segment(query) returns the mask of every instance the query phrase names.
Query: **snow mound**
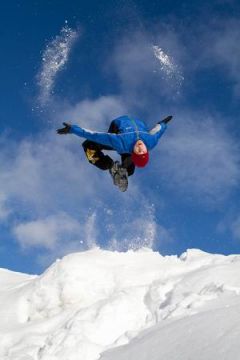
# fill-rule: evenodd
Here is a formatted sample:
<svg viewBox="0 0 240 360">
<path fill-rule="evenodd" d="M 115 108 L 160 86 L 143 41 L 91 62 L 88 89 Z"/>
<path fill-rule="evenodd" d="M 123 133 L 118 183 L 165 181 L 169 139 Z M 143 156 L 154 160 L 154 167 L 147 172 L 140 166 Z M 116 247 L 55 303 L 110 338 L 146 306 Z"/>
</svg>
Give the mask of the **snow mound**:
<svg viewBox="0 0 240 360">
<path fill-rule="evenodd" d="M 129 344 L 104 354 L 102 359 L 134 359 L 145 360 L 147 351 L 143 349 L 144 345 L 154 348 L 153 344 L 160 343 L 165 358 L 179 360 L 180 356 L 174 358 L 174 340 L 169 343 L 168 338 L 174 336 L 177 344 L 184 344 L 183 339 L 194 342 L 194 324 L 203 321 L 212 313 L 218 323 L 218 314 L 222 312 L 222 329 L 224 329 L 225 314 L 235 308 L 239 302 L 240 288 L 240 256 L 211 255 L 197 250 L 190 250 L 180 256 L 163 256 L 148 249 L 123 253 L 107 251 L 96 248 L 86 252 L 71 254 L 56 262 L 40 276 L 32 276 L 0 270 L 0 295 L 0 314 L 1 318 L 0 331 L 0 359 L 7 360 L 98 360 L 103 352 L 121 345 Z M 209 328 L 214 339 L 214 329 L 218 324 L 211 321 Z M 199 324 L 195 331 L 204 331 Z M 186 338 L 186 328 L 191 330 Z M 181 359 L 191 358 L 189 354 Z M 152 360 L 159 358 L 148 356 Z M 237 341 L 237 337 L 233 337 L 233 341 Z M 225 359 L 219 355 L 217 359 Z M 129 350 L 132 355 L 124 352 Z M 139 354 L 137 349 L 141 349 Z"/>
</svg>

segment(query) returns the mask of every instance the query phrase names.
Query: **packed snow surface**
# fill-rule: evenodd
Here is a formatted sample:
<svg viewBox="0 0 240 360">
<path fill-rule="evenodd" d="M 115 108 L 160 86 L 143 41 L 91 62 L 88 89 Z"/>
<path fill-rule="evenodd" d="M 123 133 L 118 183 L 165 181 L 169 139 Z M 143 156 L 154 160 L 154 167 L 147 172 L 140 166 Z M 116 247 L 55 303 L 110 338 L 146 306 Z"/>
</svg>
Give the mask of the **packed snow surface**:
<svg viewBox="0 0 240 360">
<path fill-rule="evenodd" d="M 111 360 L 158 360 L 162 359 L 175 360 L 199 360 L 226 359 L 231 360 L 239 358 L 240 315 L 240 255 L 227 256 L 207 254 L 198 250 L 189 250 L 181 256 L 163 256 L 148 249 L 123 253 L 107 251 L 96 248 L 86 252 L 71 254 L 56 262 L 40 276 L 34 276 L 16 273 L 0 268 L 0 360 L 7 360 Z"/>
</svg>

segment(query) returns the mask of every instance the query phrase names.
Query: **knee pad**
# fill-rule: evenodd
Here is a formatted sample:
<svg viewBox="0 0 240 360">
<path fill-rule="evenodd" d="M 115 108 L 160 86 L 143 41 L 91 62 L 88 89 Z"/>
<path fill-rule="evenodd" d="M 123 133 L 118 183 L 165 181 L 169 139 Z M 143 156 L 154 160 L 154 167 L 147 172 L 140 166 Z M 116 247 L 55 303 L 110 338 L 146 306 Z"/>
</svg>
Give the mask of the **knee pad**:
<svg viewBox="0 0 240 360">
<path fill-rule="evenodd" d="M 88 160 L 90 163 L 95 164 L 97 160 L 98 161 L 100 159 L 96 154 L 97 151 L 95 149 L 91 149 L 87 148 L 88 149 L 85 149 L 86 156 Z"/>
</svg>

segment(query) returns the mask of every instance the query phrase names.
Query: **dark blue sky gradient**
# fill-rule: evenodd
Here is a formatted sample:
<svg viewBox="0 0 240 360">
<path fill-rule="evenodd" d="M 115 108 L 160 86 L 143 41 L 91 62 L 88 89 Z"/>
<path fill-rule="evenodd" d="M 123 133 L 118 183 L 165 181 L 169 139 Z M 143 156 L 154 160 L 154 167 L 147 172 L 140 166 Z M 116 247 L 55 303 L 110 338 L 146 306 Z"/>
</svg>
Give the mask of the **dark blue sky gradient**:
<svg viewBox="0 0 240 360">
<path fill-rule="evenodd" d="M 60 104 L 66 104 L 73 107 L 86 99 L 96 100 L 102 96 L 120 96 L 124 100 L 139 96 L 139 101 L 137 105 L 129 101 L 127 108 L 137 116 L 144 118 L 149 125 L 160 119 L 154 117 L 162 109 L 162 115 L 174 114 L 174 120 L 169 131 L 169 140 L 174 134 L 174 128 L 176 121 L 179 128 L 187 126 L 184 120 L 186 113 L 186 120 L 192 114 L 199 121 L 207 114 L 214 119 L 214 127 L 222 126 L 237 145 L 240 134 L 239 119 L 240 110 L 239 97 L 236 86 L 240 80 L 237 74 L 237 66 L 229 62 L 240 53 L 228 53 L 229 59 L 214 57 L 210 51 L 214 46 L 217 34 L 229 30 L 227 24 L 233 22 L 240 24 L 240 3 L 232 0 L 206 1 L 148 1 L 144 0 L 132 1 L 44 1 L 13 1 L 0 4 L 0 34 L 1 48 L 0 87 L 0 119 L 2 136 L 14 142 L 16 146 L 26 139 L 31 139 L 37 143 L 40 139 L 39 135 L 46 130 L 53 133 L 58 122 L 54 117 L 55 112 L 59 115 Z M 154 150 L 152 157 L 159 156 L 159 173 L 154 172 L 155 167 L 151 167 L 135 175 L 134 181 L 149 202 L 154 204 L 156 222 L 168 230 L 172 239 L 157 245 L 157 249 L 163 254 L 179 254 L 189 248 L 196 247 L 206 251 L 226 254 L 240 252 L 240 224 L 239 235 L 233 235 L 233 224 L 240 216 L 239 206 L 240 194 L 239 186 L 233 186 L 229 183 L 228 193 L 222 201 L 204 200 L 200 192 L 198 197 L 190 187 L 177 188 L 177 181 L 172 181 L 170 170 L 168 178 L 161 169 L 167 156 L 168 139 L 166 134 L 162 144 L 164 152 Z M 152 72 L 146 73 L 144 81 L 134 94 L 134 88 L 125 89 L 127 82 L 117 73 L 114 57 L 120 45 L 132 40 L 135 34 L 143 34 L 153 45 L 156 41 L 161 41 L 161 34 L 174 34 L 174 40 L 180 45 L 162 46 L 167 51 L 177 50 L 174 55 L 183 69 L 184 79 L 179 96 L 173 91 L 163 92 L 168 85 L 166 80 L 161 80 L 161 89 L 158 81 L 151 83 Z M 50 208 L 46 214 L 39 212 L 34 218 L 30 203 L 15 206 L 19 200 L 12 197 L 8 202 L 13 209 L 23 208 L 21 212 L 13 210 L 12 218 L 1 222 L 0 266 L 19 271 L 32 272 L 39 272 L 48 262 L 41 264 L 36 260 L 39 255 L 46 255 L 47 250 L 43 248 L 21 249 L 13 231 L 16 224 L 52 215 Z M 67 65 L 57 76 L 54 86 L 54 105 L 39 108 L 37 101 L 39 89 L 37 85 L 37 75 L 41 66 L 41 55 L 47 44 L 57 36 L 64 25 L 66 20 L 69 27 L 78 31 L 80 35 L 72 49 Z M 79 206 L 79 218 L 84 211 L 84 207 L 91 213 L 85 202 L 80 204 L 64 205 L 61 210 L 73 214 Z M 104 246 L 104 240 L 108 236 L 106 228 L 101 230 L 101 218 L 97 226 L 100 233 L 99 243 Z M 117 208 L 123 206 L 119 197 L 112 204 L 113 213 L 117 214 Z M 10 151 L 7 157 L 10 163 L 14 163 L 17 152 Z M 111 193 L 106 193 L 106 204 L 111 202 Z M 133 201 L 135 193 L 130 190 L 127 196 Z M 6 152 L 7 141 L 2 146 L 2 153 Z M 49 259 L 49 263 L 58 255 L 57 251 Z M 236 31 L 236 38 L 240 38 L 240 30 Z M 99 130 L 104 129 L 104 125 L 99 122 Z M 56 182 L 56 188 L 63 189 Z M 148 106 L 144 108 L 145 100 Z M 148 92 L 149 80 L 151 85 Z M 126 54 L 122 53 L 123 60 Z"/>
</svg>

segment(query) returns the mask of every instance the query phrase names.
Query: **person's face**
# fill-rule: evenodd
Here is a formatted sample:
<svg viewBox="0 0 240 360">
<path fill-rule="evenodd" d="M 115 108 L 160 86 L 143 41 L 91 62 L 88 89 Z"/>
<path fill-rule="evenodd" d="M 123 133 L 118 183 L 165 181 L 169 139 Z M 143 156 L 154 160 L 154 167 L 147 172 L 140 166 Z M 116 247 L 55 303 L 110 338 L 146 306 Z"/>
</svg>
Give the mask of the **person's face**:
<svg viewBox="0 0 240 360">
<path fill-rule="evenodd" d="M 133 150 L 136 155 L 142 155 L 147 153 L 147 148 L 143 141 L 141 140 L 139 140 L 135 143 L 134 148 Z"/>
</svg>

